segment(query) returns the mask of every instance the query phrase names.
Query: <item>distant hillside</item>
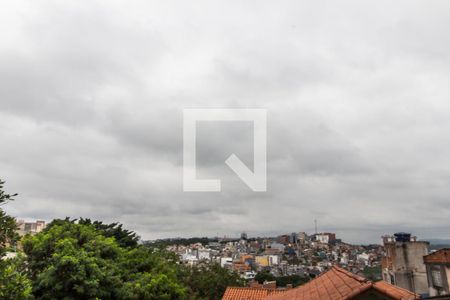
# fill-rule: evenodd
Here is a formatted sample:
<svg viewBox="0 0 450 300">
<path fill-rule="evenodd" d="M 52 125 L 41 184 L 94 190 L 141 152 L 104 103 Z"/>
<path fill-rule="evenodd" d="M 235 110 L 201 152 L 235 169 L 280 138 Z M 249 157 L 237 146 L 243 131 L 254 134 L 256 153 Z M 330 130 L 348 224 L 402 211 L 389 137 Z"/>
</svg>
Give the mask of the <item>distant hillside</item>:
<svg viewBox="0 0 450 300">
<path fill-rule="evenodd" d="M 207 245 L 210 242 L 218 242 L 217 238 L 199 237 L 195 237 L 191 238 L 172 238 L 162 239 L 147 241 L 143 241 L 143 244 L 148 246 L 155 247 L 166 247 L 170 245 L 184 245 L 186 246 L 191 244 L 200 243 L 203 245 Z"/>
<path fill-rule="evenodd" d="M 436 250 L 444 248 L 450 248 L 450 239 L 441 239 L 432 238 L 428 239 L 423 239 L 423 241 L 427 241 L 430 242 L 430 247 L 432 250 Z"/>
</svg>

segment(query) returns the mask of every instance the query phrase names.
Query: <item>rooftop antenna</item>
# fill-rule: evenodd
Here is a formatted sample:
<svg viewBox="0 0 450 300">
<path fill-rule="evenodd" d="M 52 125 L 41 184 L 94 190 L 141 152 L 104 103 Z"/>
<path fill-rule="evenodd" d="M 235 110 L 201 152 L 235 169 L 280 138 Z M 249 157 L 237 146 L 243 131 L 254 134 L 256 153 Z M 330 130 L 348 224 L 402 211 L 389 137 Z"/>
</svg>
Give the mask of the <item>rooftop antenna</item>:
<svg viewBox="0 0 450 300">
<path fill-rule="evenodd" d="M 318 234 L 317 227 L 317 220 L 316 219 L 314 220 L 315 226 L 315 234 L 317 235 Z"/>
</svg>

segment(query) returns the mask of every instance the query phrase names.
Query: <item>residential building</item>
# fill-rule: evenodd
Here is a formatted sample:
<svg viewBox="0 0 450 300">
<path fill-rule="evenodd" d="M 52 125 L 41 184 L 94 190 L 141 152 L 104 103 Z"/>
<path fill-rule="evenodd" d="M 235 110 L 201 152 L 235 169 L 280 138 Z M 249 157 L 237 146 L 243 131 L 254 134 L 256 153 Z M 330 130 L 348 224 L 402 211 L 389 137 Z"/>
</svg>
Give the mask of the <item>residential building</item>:
<svg viewBox="0 0 450 300">
<path fill-rule="evenodd" d="M 197 256 L 199 260 L 208 260 L 208 262 L 211 258 L 211 250 L 209 249 L 199 249 L 197 252 Z"/>
<path fill-rule="evenodd" d="M 342 252 L 342 255 L 340 259 L 340 263 L 343 265 L 347 265 L 349 262 L 349 257 L 348 253 L 344 252 L 343 254 Z"/>
<path fill-rule="evenodd" d="M 195 254 L 191 252 L 185 252 L 181 257 L 182 261 L 186 264 L 192 266 L 197 264 L 199 260 L 196 254 Z"/>
<path fill-rule="evenodd" d="M 290 238 L 290 244 L 296 244 L 297 242 L 297 233 L 291 233 Z"/>
<path fill-rule="evenodd" d="M 427 255 L 429 251 L 429 243 L 427 242 L 418 241 L 408 233 L 397 233 L 392 236 L 383 236 L 384 251 L 384 255 L 382 258 L 382 274 L 383 280 L 389 283 L 408 290 L 418 294 L 424 295 L 428 295 L 428 285 L 425 265 L 423 261 L 423 256 Z"/>
<path fill-rule="evenodd" d="M 450 288 L 449 290 L 450 282 L 450 248 L 444 248 L 446 249 L 441 249 L 423 257 L 426 267 L 428 281 L 429 291 L 430 296 L 450 295 Z"/>
<path fill-rule="evenodd" d="M 269 255 L 268 257 L 269 261 L 269 265 L 272 266 L 277 265 L 279 264 L 280 256 L 276 255 Z"/>
<path fill-rule="evenodd" d="M 221 257 L 220 259 L 220 263 L 221 267 L 226 267 L 228 265 L 232 265 L 233 259 L 230 257 Z"/>
<path fill-rule="evenodd" d="M 281 244 L 286 245 L 290 243 L 290 237 L 291 239 L 290 235 L 280 235 L 282 236 L 278 236 L 276 241 Z"/>
<path fill-rule="evenodd" d="M 361 253 L 356 256 L 356 260 L 361 263 L 365 266 L 369 265 L 370 258 L 371 258 L 369 254 L 365 253 Z"/>
<path fill-rule="evenodd" d="M 269 291 L 262 288 L 256 290 L 252 287 L 246 288 L 227 288 L 223 300 L 324 300 L 345 300 L 349 299 L 358 300 L 408 300 L 419 299 L 419 295 L 398 287 L 394 286 L 383 281 L 376 282 L 372 282 L 362 277 L 353 274 L 339 267 L 334 266 L 328 271 L 322 274 L 315 279 L 305 284 L 295 288 L 282 291 L 273 290 Z"/>
<path fill-rule="evenodd" d="M 325 244 L 331 243 L 336 240 L 336 235 L 333 233 L 319 233 L 321 234 L 316 234 L 315 238 L 317 242 L 319 242 Z"/>
<path fill-rule="evenodd" d="M 44 229 L 46 225 L 45 221 L 41 220 L 37 220 L 36 222 L 26 222 L 23 220 L 17 220 L 18 233 L 21 236 L 28 234 L 35 234 L 40 232 Z"/>
<path fill-rule="evenodd" d="M 285 245 L 284 245 L 280 243 L 271 243 L 268 247 L 267 249 L 266 247 L 266 251 L 268 251 L 268 249 L 273 249 L 271 250 L 277 251 L 281 253 L 284 252 L 285 248 L 286 248 Z"/>
<path fill-rule="evenodd" d="M 243 273 L 242 278 L 244 278 L 246 280 L 254 280 L 256 275 L 258 274 L 254 271 L 246 271 L 248 272 L 244 272 L 244 275 Z"/>
<path fill-rule="evenodd" d="M 232 265 L 232 270 L 233 270 L 242 275 L 243 274 L 251 271 L 251 266 L 248 264 L 238 261 L 240 262 L 233 262 Z"/>
<path fill-rule="evenodd" d="M 303 244 L 307 241 L 308 237 L 308 235 L 304 232 L 300 232 L 298 233 L 297 234 L 297 239 L 299 243 Z"/>
<path fill-rule="evenodd" d="M 262 255 L 260 256 L 255 256 L 255 260 L 256 264 L 262 267 L 266 267 L 269 266 L 269 256 L 267 255 Z"/>
</svg>

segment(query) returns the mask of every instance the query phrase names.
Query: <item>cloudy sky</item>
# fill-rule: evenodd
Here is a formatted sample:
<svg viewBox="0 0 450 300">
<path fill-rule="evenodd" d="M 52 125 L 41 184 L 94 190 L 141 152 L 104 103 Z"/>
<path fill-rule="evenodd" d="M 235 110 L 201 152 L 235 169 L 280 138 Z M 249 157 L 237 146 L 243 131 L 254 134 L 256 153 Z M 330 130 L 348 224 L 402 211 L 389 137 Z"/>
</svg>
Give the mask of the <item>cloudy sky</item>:
<svg viewBox="0 0 450 300">
<path fill-rule="evenodd" d="M 419 237 L 450 237 L 450 64 L 450 1 L 440 1 L 307 1 L 18 1 L 2 1 L 0 16 L 0 178 L 7 181 L 7 191 L 21 194 L 6 209 L 12 215 L 28 220 L 83 216 L 108 221 L 120 221 L 146 239 L 181 236 L 237 236 L 242 230 L 253 236 L 305 231 L 313 233 L 316 218 L 320 231 L 334 231 L 344 240 L 352 242 L 379 242 L 382 234 L 408 230 Z M 199 124 L 197 145 L 198 173 L 199 178 L 221 178 L 223 190 L 219 193 L 182 192 L 183 149 L 182 114 L 184 108 L 266 108 L 268 116 L 268 190 L 264 193 L 254 193 L 223 162 L 232 152 L 252 168 L 252 125 L 247 122 L 204 122 Z"/>
</svg>

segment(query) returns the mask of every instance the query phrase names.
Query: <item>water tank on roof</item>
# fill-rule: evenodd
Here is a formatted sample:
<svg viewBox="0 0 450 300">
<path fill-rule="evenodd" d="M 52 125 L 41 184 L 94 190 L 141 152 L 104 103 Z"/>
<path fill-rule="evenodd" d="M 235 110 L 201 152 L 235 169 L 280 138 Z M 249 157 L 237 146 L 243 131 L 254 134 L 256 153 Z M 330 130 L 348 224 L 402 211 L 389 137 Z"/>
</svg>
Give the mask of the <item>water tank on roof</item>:
<svg viewBox="0 0 450 300">
<path fill-rule="evenodd" d="M 401 232 L 397 232 L 399 233 L 395 233 L 394 235 L 396 242 L 409 242 L 411 239 L 411 234 L 409 233 Z"/>
</svg>

